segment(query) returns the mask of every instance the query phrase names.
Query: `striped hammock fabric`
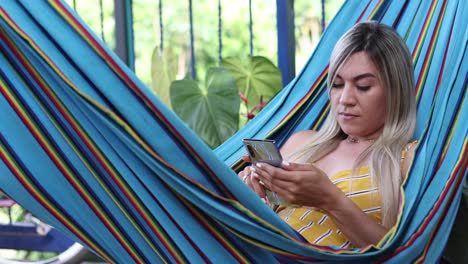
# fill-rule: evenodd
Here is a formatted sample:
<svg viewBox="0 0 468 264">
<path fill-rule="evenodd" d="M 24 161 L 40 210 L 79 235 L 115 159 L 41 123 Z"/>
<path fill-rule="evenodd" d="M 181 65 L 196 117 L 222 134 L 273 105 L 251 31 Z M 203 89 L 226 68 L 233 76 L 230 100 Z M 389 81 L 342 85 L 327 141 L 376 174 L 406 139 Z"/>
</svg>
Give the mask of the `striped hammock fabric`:
<svg viewBox="0 0 468 264">
<path fill-rule="evenodd" d="M 212 151 L 173 113 L 165 107 L 99 39 L 64 2 L 56 0 L 44 1 L 0 1 L 0 188 L 27 209 L 111 263 L 284 263 L 367 263 L 371 262 L 410 263 L 436 262 L 442 253 L 460 201 L 462 187 L 467 177 L 468 156 L 467 152 L 468 104 L 466 95 L 468 68 L 467 50 L 468 32 L 468 6 L 464 0 L 402 1 L 347 1 L 329 26 L 307 64 L 294 80 L 282 90 L 252 122 L 217 149 Z M 418 110 L 417 130 L 414 138 L 421 141 L 401 198 L 400 220 L 378 245 L 356 249 L 340 249 L 309 244 L 277 216 L 247 187 L 240 181 L 233 170 L 243 166 L 239 156 L 244 154 L 240 140 L 246 137 L 271 138 L 282 144 L 289 135 L 300 130 L 320 127 L 328 108 L 325 82 L 329 55 L 337 39 L 355 23 L 363 20 L 378 20 L 395 28 L 406 41 L 414 59 Z"/>
</svg>

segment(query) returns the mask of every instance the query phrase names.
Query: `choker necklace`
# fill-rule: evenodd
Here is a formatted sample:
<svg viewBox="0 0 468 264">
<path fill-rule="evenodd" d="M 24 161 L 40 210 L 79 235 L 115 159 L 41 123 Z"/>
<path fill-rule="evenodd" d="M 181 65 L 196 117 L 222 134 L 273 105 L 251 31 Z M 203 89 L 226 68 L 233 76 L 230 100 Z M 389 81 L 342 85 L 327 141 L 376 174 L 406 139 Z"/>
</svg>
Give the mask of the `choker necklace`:
<svg viewBox="0 0 468 264">
<path fill-rule="evenodd" d="M 356 144 L 360 142 L 371 142 L 371 143 L 375 142 L 375 139 L 367 139 L 361 140 L 357 138 L 349 136 L 346 139 L 347 142 L 351 144 Z"/>
</svg>

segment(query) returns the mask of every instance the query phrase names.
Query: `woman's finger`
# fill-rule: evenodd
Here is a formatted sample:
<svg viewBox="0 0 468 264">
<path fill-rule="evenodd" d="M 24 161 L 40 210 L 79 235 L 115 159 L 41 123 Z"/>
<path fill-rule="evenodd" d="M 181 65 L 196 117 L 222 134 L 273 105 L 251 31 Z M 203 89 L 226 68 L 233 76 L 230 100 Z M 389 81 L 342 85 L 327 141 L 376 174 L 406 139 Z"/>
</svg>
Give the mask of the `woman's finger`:
<svg viewBox="0 0 468 264">
<path fill-rule="evenodd" d="M 246 166 L 243 170 L 238 173 L 238 177 L 242 179 L 243 179 L 244 176 L 250 174 L 251 172 L 251 166 Z"/>
<path fill-rule="evenodd" d="M 259 178 L 254 177 L 252 171 L 252 173 L 246 176 L 246 178 L 245 183 L 258 195 L 262 198 L 264 198 L 266 194 L 265 193 L 264 187 L 261 185 L 258 179 Z"/>
<path fill-rule="evenodd" d="M 263 182 L 266 187 L 270 187 L 271 184 L 275 184 L 278 180 L 281 180 L 281 174 L 279 171 L 279 169 L 271 165 L 264 163 L 259 163 L 251 170 L 254 170 L 254 177 L 258 177 L 259 181 Z M 275 181 L 275 183 L 272 182 Z"/>
<path fill-rule="evenodd" d="M 251 157 L 248 155 L 244 155 L 240 158 L 243 160 L 250 163 L 251 161 Z"/>
</svg>

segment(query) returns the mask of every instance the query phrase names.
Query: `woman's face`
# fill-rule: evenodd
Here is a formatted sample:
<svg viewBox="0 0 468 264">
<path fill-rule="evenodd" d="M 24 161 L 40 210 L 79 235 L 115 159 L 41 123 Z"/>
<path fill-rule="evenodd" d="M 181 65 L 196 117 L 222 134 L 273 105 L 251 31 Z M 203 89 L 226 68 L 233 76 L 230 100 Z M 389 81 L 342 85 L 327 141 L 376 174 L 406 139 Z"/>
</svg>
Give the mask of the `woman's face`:
<svg viewBox="0 0 468 264">
<path fill-rule="evenodd" d="M 333 107 L 335 116 L 342 130 L 348 135 L 358 138 L 375 138 L 379 136 L 383 129 L 385 119 L 386 105 L 385 91 L 382 83 L 378 76 L 380 76 L 377 68 L 365 52 L 358 52 L 350 56 L 349 60 L 338 71 L 330 92 L 331 103 Z"/>
</svg>

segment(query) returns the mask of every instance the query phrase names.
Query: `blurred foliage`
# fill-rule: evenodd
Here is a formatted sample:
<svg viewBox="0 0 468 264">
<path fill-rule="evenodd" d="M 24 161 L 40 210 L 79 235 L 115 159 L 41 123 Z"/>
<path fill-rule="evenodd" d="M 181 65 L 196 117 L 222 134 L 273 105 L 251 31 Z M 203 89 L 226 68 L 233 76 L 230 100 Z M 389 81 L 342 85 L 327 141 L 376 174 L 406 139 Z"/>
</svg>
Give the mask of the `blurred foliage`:
<svg viewBox="0 0 468 264">
<path fill-rule="evenodd" d="M 161 30 L 158 4 L 160 0 L 133 0 L 133 19 L 135 50 L 135 70 L 138 76 L 147 86 L 151 87 L 151 60 L 155 49 L 163 45 L 164 51 L 169 47 L 176 58 L 176 79 L 184 79 L 190 67 L 190 46 L 188 1 L 162 1 L 162 29 L 163 43 L 160 42 Z M 194 42 L 197 79 L 206 75 L 207 69 L 218 64 L 218 8 L 217 1 L 203 0 L 195 0 L 193 4 L 193 20 Z M 241 56 L 249 55 L 249 17 L 248 0 L 236 1 L 222 0 L 222 31 L 222 57 Z M 321 0 L 294 0 L 295 18 L 296 52 L 296 72 L 300 70 L 312 52 L 321 34 Z M 277 60 L 276 7 L 276 0 L 256 0 L 252 2 L 253 32 L 253 55 L 264 56 L 276 64 Z M 114 7 L 113 0 L 102 0 L 103 6 L 102 14 L 103 22 L 101 26 L 101 13 L 98 0 L 65 0 L 73 8 L 99 37 L 103 36 L 106 43 L 112 50 L 115 46 L 114 30 L 115 22 L 113 17 Z M 332 19 L 344 0 L 325 0 L 325 11 L 326 24 Z"/>
</svg>

